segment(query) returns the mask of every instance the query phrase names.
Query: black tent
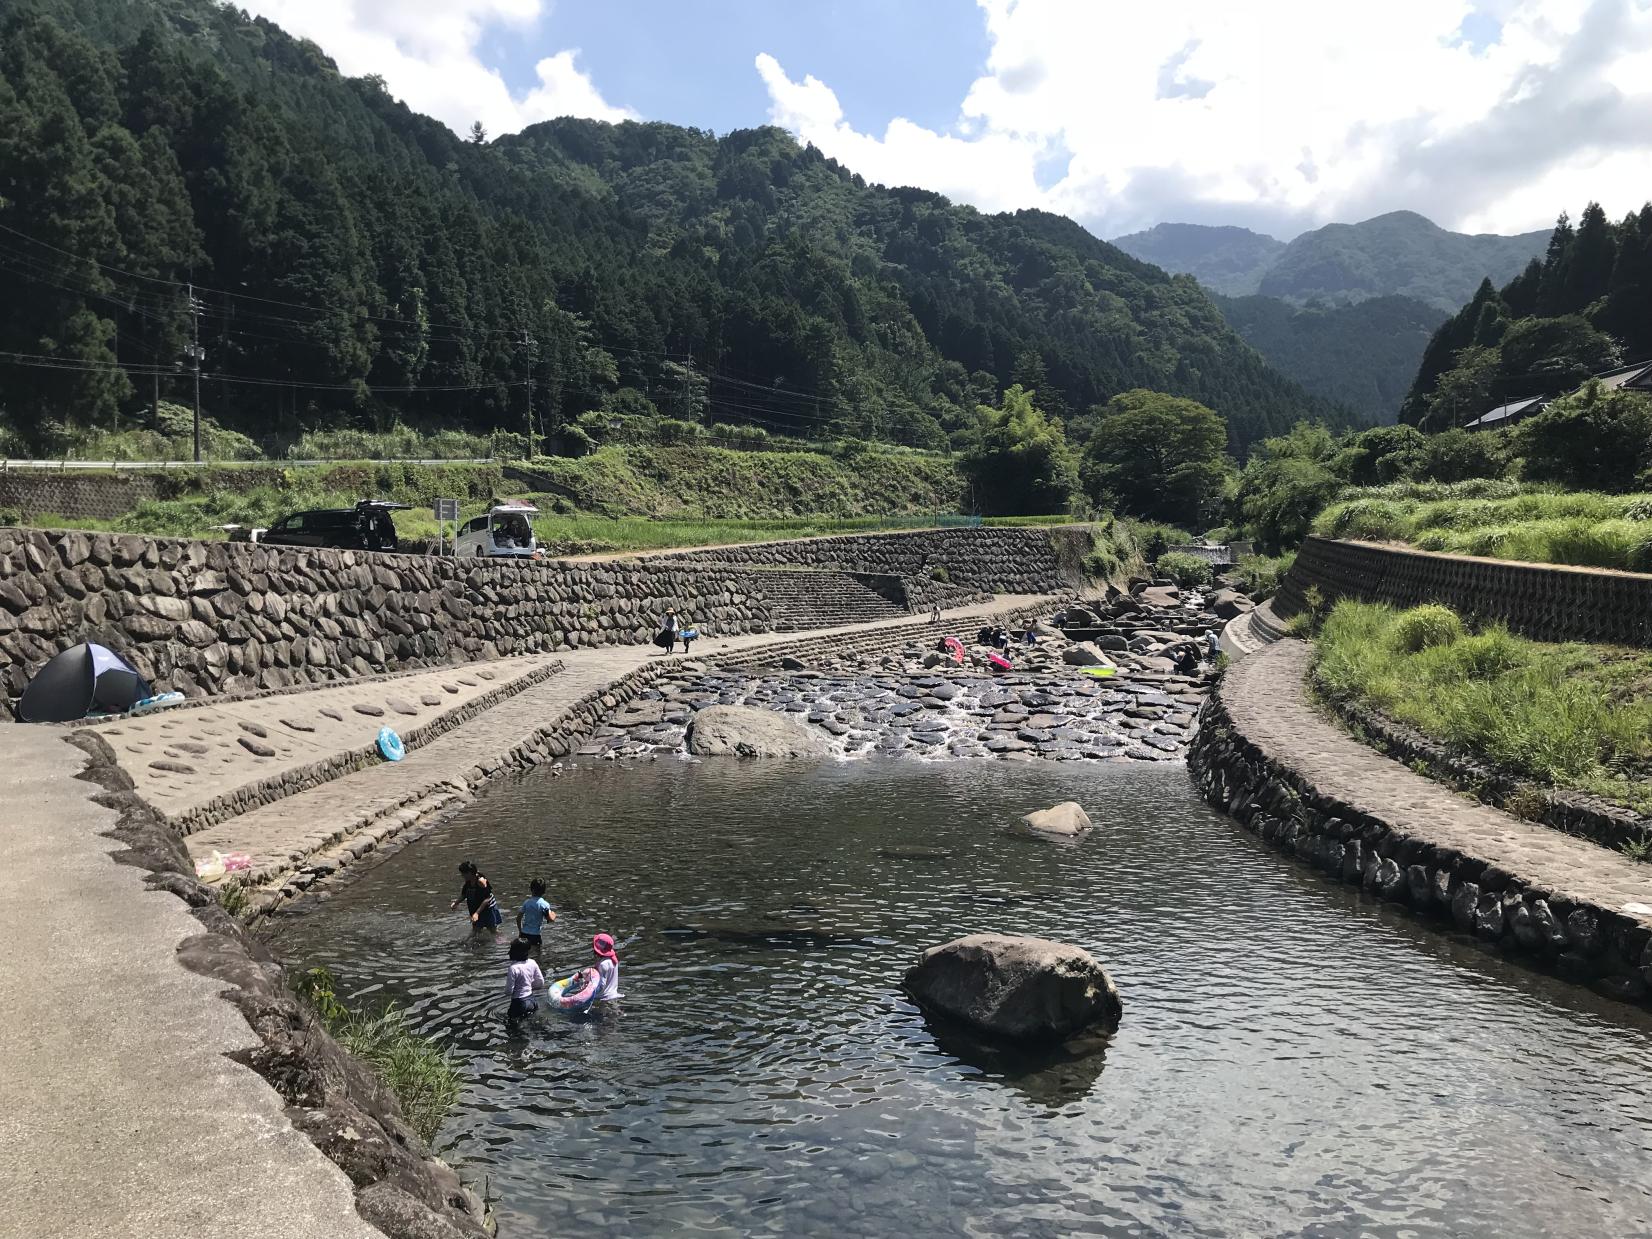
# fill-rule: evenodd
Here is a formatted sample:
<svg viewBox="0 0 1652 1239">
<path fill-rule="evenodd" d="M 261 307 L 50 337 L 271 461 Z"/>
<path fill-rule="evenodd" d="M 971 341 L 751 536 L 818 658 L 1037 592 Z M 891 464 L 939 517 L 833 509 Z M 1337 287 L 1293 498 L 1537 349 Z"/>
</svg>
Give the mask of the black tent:
<svg viewBox="0 0 1652 1239">
<path fill-rule="evenodd" d="M 30 681 L 16 709 L 19 720 L 26 722 L 61 722 L 77 720 L 95 712 L 118 713 L 151 695 L 150 689 L 136 669 L 114 652 L 100 645 L 81 643 L 54 656 Z"/>
</svg>

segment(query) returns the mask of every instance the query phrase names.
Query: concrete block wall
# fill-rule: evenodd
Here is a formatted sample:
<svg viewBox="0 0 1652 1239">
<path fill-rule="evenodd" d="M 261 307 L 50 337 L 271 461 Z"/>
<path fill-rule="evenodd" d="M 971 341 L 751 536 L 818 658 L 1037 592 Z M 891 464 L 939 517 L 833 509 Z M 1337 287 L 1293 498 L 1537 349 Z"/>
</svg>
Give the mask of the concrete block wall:
<svg viewBox="0 0 1652 1239">
<path fill-rule="evenodd" d="M 1557 565 L 1534 564 L 1425 552 L 1397 547 L 1311 537 L 1303 545 L 1273 604 L 1276 615 L 1285 620 L 1305 609 L 1305 590 L 1315 587 L 1327 605 L 1346 598 L 1404 607 L 1439 602 L 1476 621 L 1502 621 L 1511 629 L 1533 639 L 1652 646 L 1652 575 Z"/>
<path fill-rule="evenodd" d="M 0 470 L 0 509 L 10 509 L 26 520 L 47 514 L 76 519 L 112 520 L 133 509 L 139 502 L 159 497 L 160 477 L 154 473 L 122 473 L 111 470 L 72 472 L 45 470 Z"/>
</svg>

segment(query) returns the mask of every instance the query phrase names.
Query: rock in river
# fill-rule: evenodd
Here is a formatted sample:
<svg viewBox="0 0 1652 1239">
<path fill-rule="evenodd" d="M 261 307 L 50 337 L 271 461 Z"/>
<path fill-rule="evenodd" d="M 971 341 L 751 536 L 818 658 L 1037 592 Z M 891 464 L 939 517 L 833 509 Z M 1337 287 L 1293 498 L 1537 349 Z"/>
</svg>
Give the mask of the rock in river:
<svg viewBox="0 0 1652 1239">
<path fill-rule="evenodd" d="M 987 1035 L 1025 1042 L 1061 1042 L 1089 1029 L 1111 1030 L 1120 1020 L 1122 1005 L 1116 988 L 1101 964 L 1080 948 L 1044 939 L 978 933 L 926 951 L 904 977 L 905 988 L 925 1010 L 956 1019 Z"/>
<path fill-rule="evenodd" d="M 793 717 L 754 707 L 718 705 L 704 709 L 695 716 L 688 730 L 688 751 L 699 756 L 737 756 L 790 758 L 827 756 L 830 751 L 825 738 Z"/>
<path fill-rule="evenodd" d="M 1020 820 L 1028 829 L 1042 834 L 1066 836 L 1076 836 L 1093 828 L 1093 823 L 1084 810 L 1076 802 L 1068 801 L 1056 805 L 1050 808 L 1029 813 Z"/>
</svg>

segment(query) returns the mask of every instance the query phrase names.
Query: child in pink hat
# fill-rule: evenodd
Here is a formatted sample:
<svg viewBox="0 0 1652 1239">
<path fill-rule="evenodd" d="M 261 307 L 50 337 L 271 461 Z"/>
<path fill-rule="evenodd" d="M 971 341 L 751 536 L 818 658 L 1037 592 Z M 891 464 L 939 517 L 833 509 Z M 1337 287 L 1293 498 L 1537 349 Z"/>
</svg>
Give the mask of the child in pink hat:
<svg viewBox="0 0 1652 1239">
<path fill-rule="evenodd" d="M 595 1001 L 603 1001 L 617 999 L 623 996 L 619 989 L 619 963 L 616 952 L 614 939 L 606 933 L 598 933 L 592 940 L 593 951 L 598 958 L 597 968 L 600 979 Z"/>
</svg>

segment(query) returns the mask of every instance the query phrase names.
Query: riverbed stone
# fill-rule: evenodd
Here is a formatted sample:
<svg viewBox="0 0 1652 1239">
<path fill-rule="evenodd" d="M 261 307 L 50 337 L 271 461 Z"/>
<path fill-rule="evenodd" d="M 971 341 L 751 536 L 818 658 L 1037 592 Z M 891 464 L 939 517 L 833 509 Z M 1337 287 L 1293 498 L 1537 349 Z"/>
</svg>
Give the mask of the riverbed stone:
<svg viewBox="0 0 1652 1239">
<path fill-rule="evenodd" d="M 689 751 L 698 756 L 735 756 L 781 758 L 823 757 L 831 752 L 826 740 L 799 720 L 759 708 L 720 705 L 707 708 L 696 715 L 689 727 L 688 740 Z"/>
<path fill-rule="evenodd" d="M 1092 829 L 1093 821 L 1077 802 L 1065 801 L 1046 809 L 1032 812 L 1019 819 L 1026 828 L 1037 833 L 1056 836 L 1075 837 Z"/>
<path fill-rule="evenodd" d="M 1088 1031 L 1112 1031 L 1123 1015 L 1119 992 L 1100 962 L 1081 948 L 1047 939 L 976 933 L 927 950 L 904 976 L 905 989 L 927 1012 L 960 1021 L 988 1036 L 1023 1042 L 1042 1043 L 1061 1042 Z"/>
</svg>

